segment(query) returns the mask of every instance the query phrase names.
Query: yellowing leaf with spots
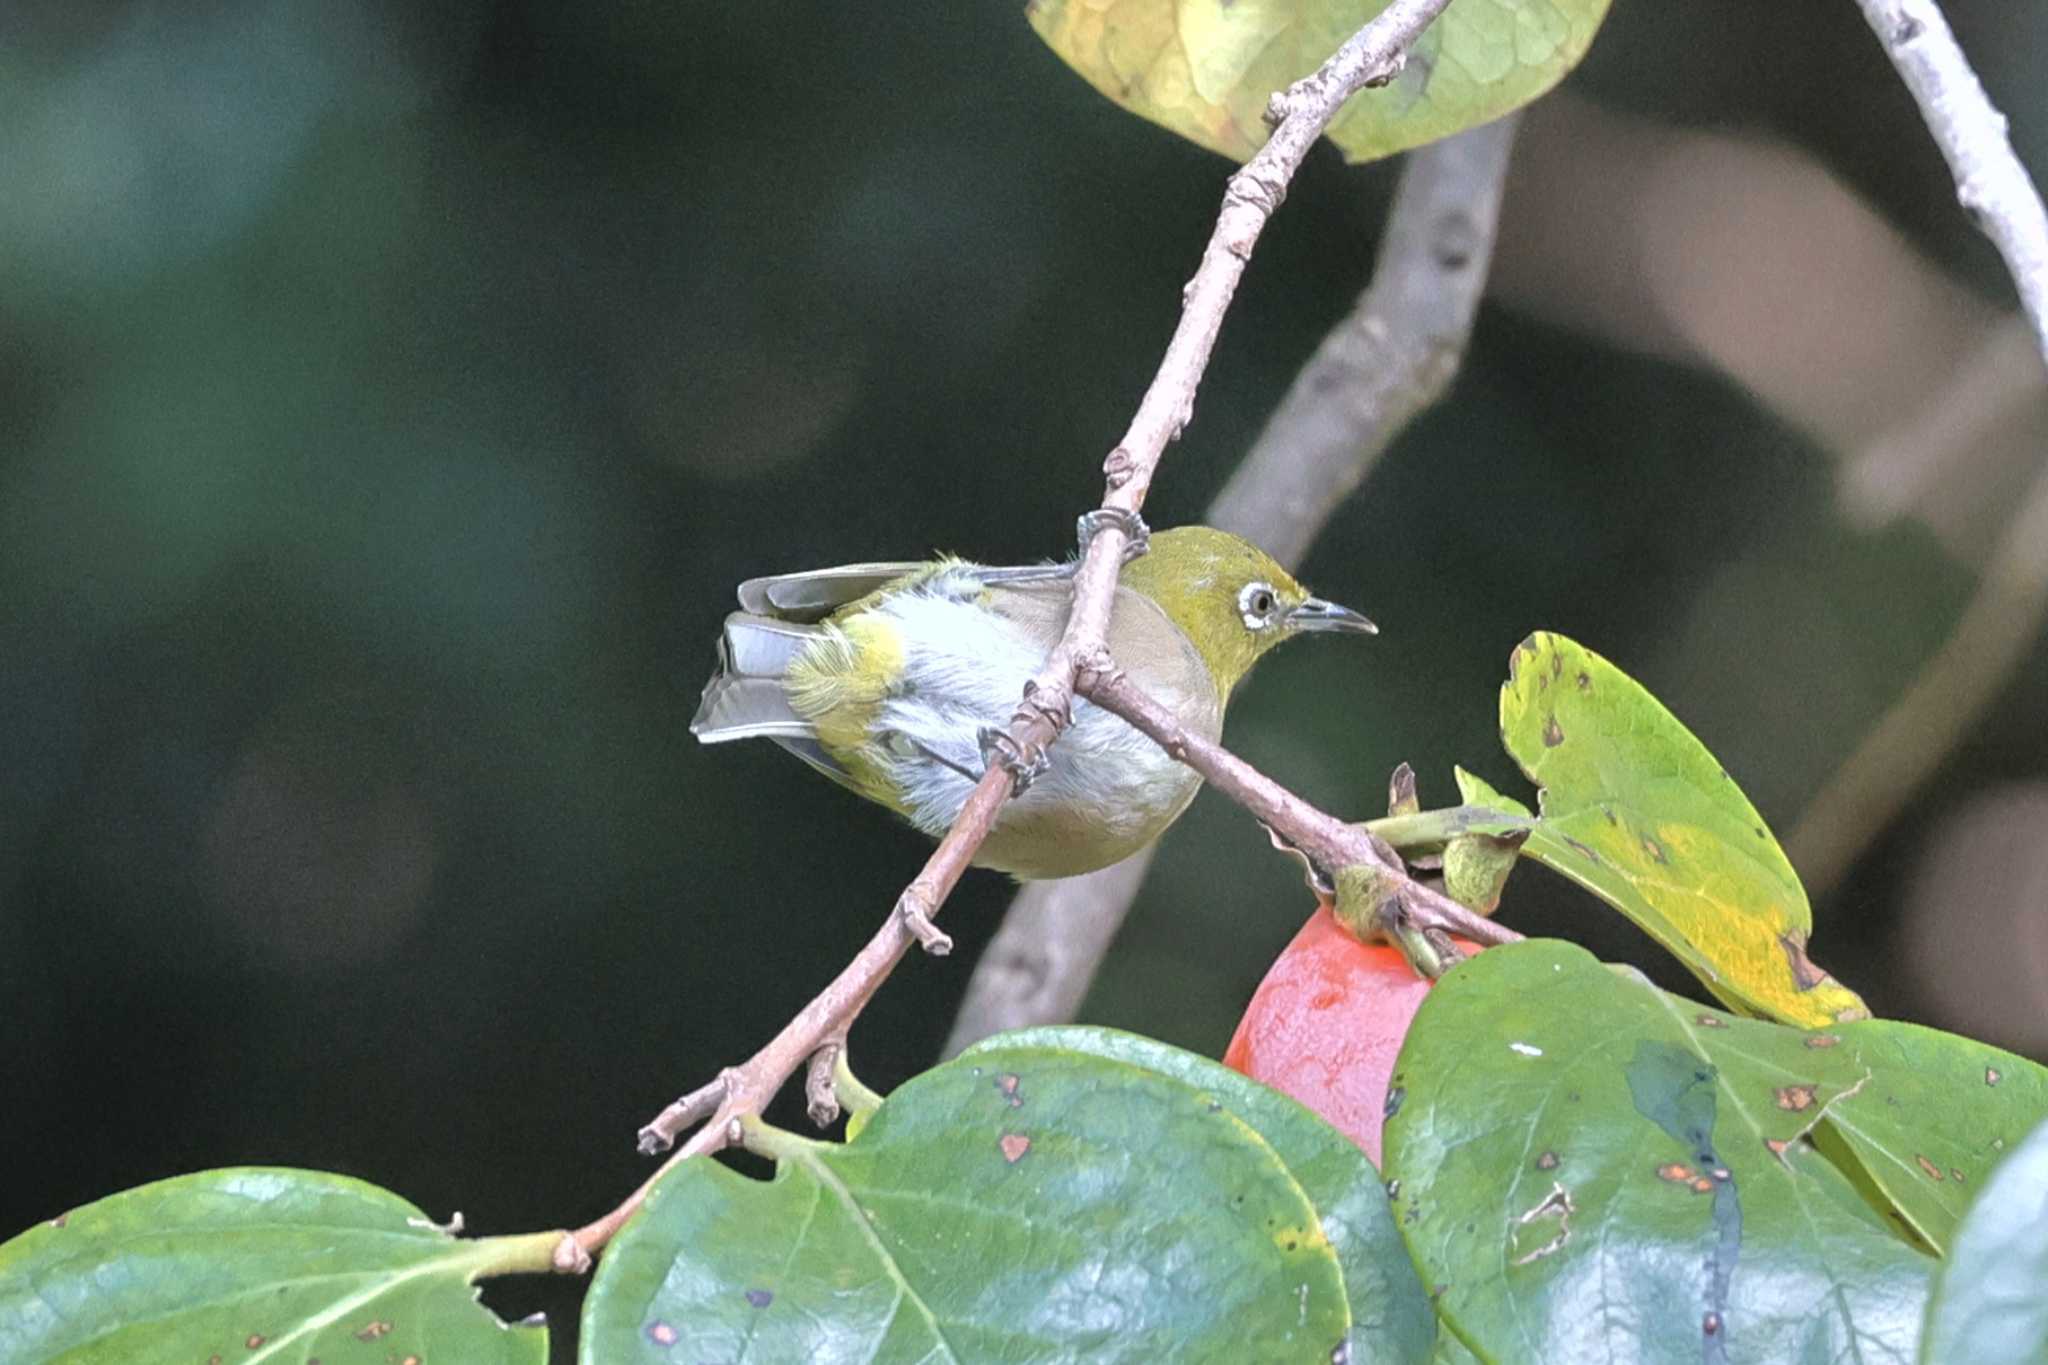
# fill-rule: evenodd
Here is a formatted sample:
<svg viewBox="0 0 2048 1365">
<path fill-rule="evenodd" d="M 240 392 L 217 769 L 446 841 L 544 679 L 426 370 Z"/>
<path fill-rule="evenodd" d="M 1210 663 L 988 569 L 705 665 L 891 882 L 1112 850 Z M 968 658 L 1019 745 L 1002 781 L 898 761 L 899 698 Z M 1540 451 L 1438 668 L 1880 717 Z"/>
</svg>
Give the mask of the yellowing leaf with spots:
<svg viewBox="0 0 2048 1365">
<path fill-rule="evenodd" d="M 1757 811 L 1703 745 L 1645 689 L 1603 657 L 1564 637 L 1539 631 L 1516 648 L 1499 702 L 1502 741 L 1528 777 L 1541 787 L 1540 820 L 1523 851 L 1611 903 L 1687 965 L 1717 998 L 1745 1013 L 1811 1028 L 1868 1016 L 1862 1000 L 1814 964 L 1806 952 L 1812 912 L 1798 877 Z"/>
<path fill-rule="evenodd" d="M 1055 52 L 1098 90 L 1133 112 L 1205 147 L 1245 161 L 1267 140 L 1264 110 L 1271 95 L 1311 72 L 1385 6 L 1385 0 L 1033 0 L 1026 10 L 1033 27 Z M 1456 0 L 1417 42 L 1400 74 L 1386 90 L 1361 92 L 1340 113 L 1327 134 L 1352 162 L 1378 159 L 1495 119 L 1531 101 L 1557 83 L 1583 56 L 1608 8 L 1608 0 Z"/>
</svg>

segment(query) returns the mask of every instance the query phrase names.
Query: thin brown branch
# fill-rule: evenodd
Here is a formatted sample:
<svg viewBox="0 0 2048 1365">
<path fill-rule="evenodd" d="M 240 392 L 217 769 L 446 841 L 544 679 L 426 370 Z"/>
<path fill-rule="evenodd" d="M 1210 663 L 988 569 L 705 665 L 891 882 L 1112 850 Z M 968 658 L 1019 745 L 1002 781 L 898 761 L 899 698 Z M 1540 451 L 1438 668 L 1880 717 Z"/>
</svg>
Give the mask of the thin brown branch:
<svg viewBox="0 0 2048 1365">
<path fill-rule="evenodd" d="M 1350 313 L 1325 337 L 1204 519 L 1253 541 L 1292 570 L 1330 519 L 1401 431 L 1443 395 L 1462 362 L 1492 257 L 1504 181 L 1518 116 L 1511 116 L 1417 150 L 1409 156 L 1394 198 L 1370 283 Z M 1016 895 L 993 942 L 984 950 L 943 1052 L 950 1056 L 994 1032 L 1073 1019 L 1142 884 L 1153 854 L 1150 849 L 1088 876 L 1029 884 Z"/>
<path fill-rule="evenodd" d="M 1361 825 L 1348 823 L 1322 811 L 1216 743 L 1186 729 L 1172 712 L 1142 691 L 1114 666 L 1082 673 L 1076 688 L 1089 700 L 1123 718 L 1281 836 L 1326 872 L 1357 864 L 1374 867 L 1396 886 L 1418 929 L 1440 928 L 1486 945 L 1517 941 L 1521 936 L 1414 879 L 1395 852 Z"/>
<path fill-rule="evenodd" d="M 1995 245 L 2006 263 L 2044 360 L 2048 360 L 2048 209 L 2009 141 L 2007 118 L 1995 108 L 1956 40 L 1936 0 L 1856 0 L 1918 106 L 1953 175 L 1961 205 Z"/>
<path fill-rule="evenodd" d="M 1952 636 L 1812 802 L 1789 841 L 1791 855 L 1812 888 L 1823 889 L 1841 879 L 1857 852 L 1887 823 L 1981 714 L 2037 635 L 2048 606 L 2048 471 L 2042 472 L 1999 539 L 1998 547 Z M 2048 362 L 2048 209 L 2009 141 L 2006 118 L 1991 103 L 1935 0 L 1857 0 L 1913 98 L 1954 176 L 1959 201 L 2006 261 L 2041 358 Z"/>
<path fill-rule="evenodd" d="M 978 959 L 965 997 L 941 1052 L 949 1058 L 991 1034 L 1037 1025 L 1065 1022 L 1075 1018 L 1116 934 L 1137 897 L 1154 856 L 1156 843 L 1109 867 L 1081 876 L 1029 883 L 1021 887 L 1006 910 L 1000 929 Z"/>
<path fill-rule="evenodd" d="M 1348 98 L 1369 84 L 1383 84 L 1399 71 L 1406 50 L 1450 0 L 1394 0 L 1314 73 L 1273 99 L 1274 130 L 1266 145 L 1229 180 L 1214 230 L 1184 294 L 1182 315 L 1127 432 L 1105 461 L 1104 511 L 1136 519 L 1165 448 L 1192 418 L 1194 397 L 1225 314 L 1255 243 L 1309 149 Z M 562 1240 L 556 1263 L 566 1269 L 585 1263 L 642 1203 L 653 1184 L 673 1163 L 728 1146 L 743 1115 L 757 1114 L 824 1040 L 843 1033 L 940 908 L 990 831 L 1015 782 L 1008 766 L 992 762 L 949 830 L 880 930 L 832 983 L 747 1063 L 722 1073 L 718 1107 L 646 1183 L 611 1213 Z M 1056 740 L 1070 716 L 1076 673 L 1107 661 L 1106 636 L 1120 562 L 1130 541 L 1130 526 L 1111 516 L 1088 538 L 1075 574 L 1072 605 L 1061 640 L 1030 682 L 1008 732 L 1012 751 L 1028 760 Z M 670 1109 L 641 1131 L 643 1149 L 660 1150 L 684 1131 Z"/>
</svg>

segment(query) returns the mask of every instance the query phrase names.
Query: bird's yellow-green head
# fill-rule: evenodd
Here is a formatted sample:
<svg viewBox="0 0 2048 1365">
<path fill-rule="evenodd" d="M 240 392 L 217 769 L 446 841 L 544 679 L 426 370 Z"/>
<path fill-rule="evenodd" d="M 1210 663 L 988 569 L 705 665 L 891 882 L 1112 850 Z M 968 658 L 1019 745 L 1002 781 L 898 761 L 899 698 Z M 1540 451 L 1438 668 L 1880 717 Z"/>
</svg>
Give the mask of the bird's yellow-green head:
<svg viewBox="0 0 2048 1365">
<path fill-rule="evenodd" d="M 1376 626 L 1362 614 L 1315 597 L 1269 555 L 1241 537 L 1205 526 L 1187 526 L 1153 533 L 1148 552 L 1122 569 L 1121 583 L 1153 600 L 1192 641 L 1212 674 L 1220 697 L 1226 697 L 1258 659 L 1274 645 L 1303 633 L 1328 632 L 1376 633 Z"/>
</svg>

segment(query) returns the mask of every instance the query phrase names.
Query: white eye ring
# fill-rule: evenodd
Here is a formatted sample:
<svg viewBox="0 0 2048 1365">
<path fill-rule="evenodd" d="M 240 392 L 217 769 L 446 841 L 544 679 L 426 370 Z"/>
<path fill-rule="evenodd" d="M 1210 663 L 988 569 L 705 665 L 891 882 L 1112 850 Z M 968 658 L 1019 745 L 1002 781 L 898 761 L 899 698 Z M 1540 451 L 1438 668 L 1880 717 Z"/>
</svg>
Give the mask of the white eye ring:
<svg viewBox="0 0 2048 1365">
<path fill-rule="evenodd" d="M 1247 584 L 1240 591 L 1237 602 L 1243 622 L 1249 629 L 1256 630 L 1264 629 L 1272 623 L 1278 607 L 1278 595 L 1270 584 L 1255 581 Z"/>
</svg>

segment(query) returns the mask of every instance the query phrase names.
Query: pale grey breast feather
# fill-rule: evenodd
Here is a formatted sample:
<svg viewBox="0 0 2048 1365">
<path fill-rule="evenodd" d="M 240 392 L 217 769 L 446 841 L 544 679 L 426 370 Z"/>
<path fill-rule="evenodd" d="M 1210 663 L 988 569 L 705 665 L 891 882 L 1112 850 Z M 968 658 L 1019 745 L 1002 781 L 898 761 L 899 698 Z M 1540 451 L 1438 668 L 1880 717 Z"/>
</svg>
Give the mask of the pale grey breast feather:
<svg viewBox="0 0 2048 1365">
<path fill-rule="evenodd" d="M 908 661 L 905 694 L 884 705 L 879 723 L 907 740 L 879 755 L 918 826 L 940 834 L 958 814 L 983 763 L 979 733 L 1007 726 L 1028 681 L 1057 641 L 1071 600 L 1064 581 L 1045 577 L 1014 578 L 993 595 L 990 612 L 978 600 L 979 588 L 963 567 L 962 580 L 940 574 L 926 590 L 891 599 L 881 607 L 903 633 Z M 1074 724 L 1050 751 L 1050 768 L 1015 802 L 1021 808 L 1052 806 L 1098 810 L 1111 822 L 1122 811 L 1152 810 L 1193 787 L 1197 778 L 1120 719 L 1080 700 L 1074 708 Z M 1110 634 L 1113 652 L 1144 660 L 1141 682 L 1205 738 L 1220 735 L 1221 705 L 1199 653 L 1156 604 L 1129 589 L 1119 589 Z"/>
</svg>

